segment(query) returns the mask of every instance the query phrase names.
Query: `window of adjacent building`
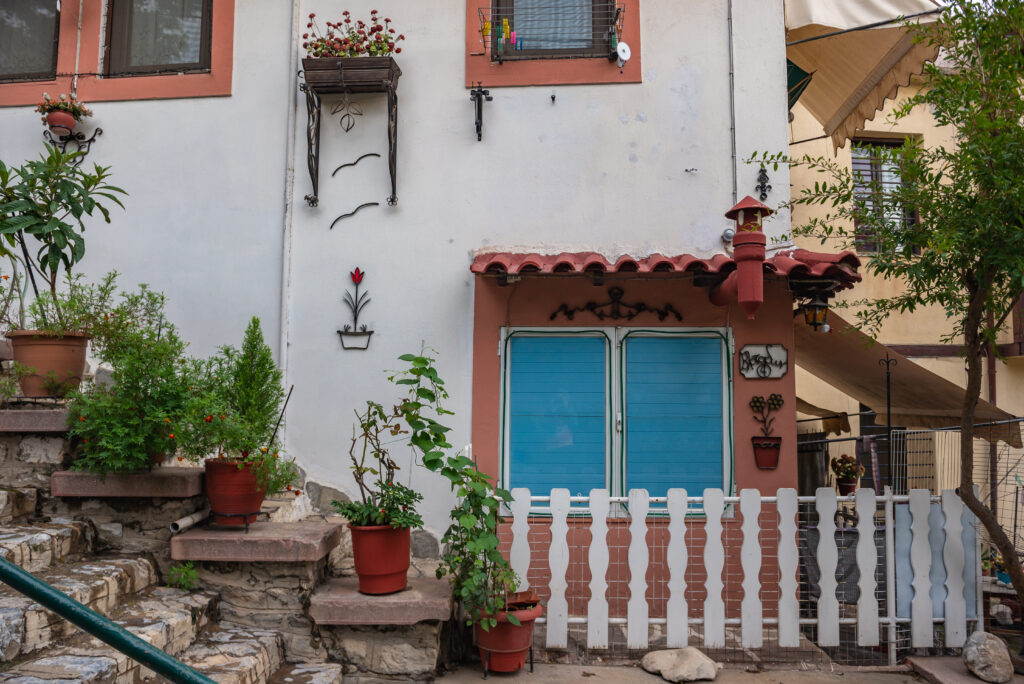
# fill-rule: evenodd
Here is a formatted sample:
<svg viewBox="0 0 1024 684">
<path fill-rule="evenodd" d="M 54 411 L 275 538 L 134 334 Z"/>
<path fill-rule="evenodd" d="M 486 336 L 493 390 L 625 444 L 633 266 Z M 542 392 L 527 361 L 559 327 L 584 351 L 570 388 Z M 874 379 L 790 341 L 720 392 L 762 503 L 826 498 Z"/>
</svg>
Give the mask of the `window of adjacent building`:
<svg viewBox="0 0 1024 684">
<path fill-rule="evenodd" d="M 916 212 L 911 209 L 903 209 L 895 208 L 885 202 L 884 195 L 891 193 L 903 183 L 898 169 L 889 156 L 889 151 L 903 147 L 903 141 L 855 140 L 851 149 L 853 174 L 858 180 L 855 187 L 855 198 L 865 203 L 871 212 L 882 214 L 881 218 L 887 221 L 902 221 L 907 227 L 916 223 Z M 870 226 L 858 223 L 855 238 L 857 251 L 863 253 L 877 253 L 878 244 Z"/>
<path fill-rule="evenodd" d="M 505 391 L 503 477 L 506 488 L 527 487 L 536 494 L 546 494 L 553 488 L 568 488 L 572 495 L 587 495 L 591 489 L 606 489 L 623 494 L 632 489 L 645 489 L 653 496 L 665 496 L 669 488 L 680 487 L 699 494 L 706 488 L 725 488 L 731 472 L 731 451 L 728 447 L 731 429 L 725 340 L 721 333 L 708 331 L 655 332 L 604 328 L 566 331 L 517 330 L 508 334 L 503 354 Z"/>
<path fill-rule="evenodd" d="M 209 71 L 211 58 L 212 0 L 112 0 L 109 13 L 107 64 L 106 72 L 110 76 L 198 71 Z"/>
<path fill-rule="evenodd" d="M 615 0 L 492 0 L 490 31 L 491 57 L 496 60 L 591 57 L 608 57 L 613 50 L 614 25 L 618 17 Z"/>
<path fill-rule="evenodd" d="M 0 81 L 51 80 L 56 77 L 57 53 L 59 30 L 59 3 L 55 0 L 0 0 Z"/>
</svg>

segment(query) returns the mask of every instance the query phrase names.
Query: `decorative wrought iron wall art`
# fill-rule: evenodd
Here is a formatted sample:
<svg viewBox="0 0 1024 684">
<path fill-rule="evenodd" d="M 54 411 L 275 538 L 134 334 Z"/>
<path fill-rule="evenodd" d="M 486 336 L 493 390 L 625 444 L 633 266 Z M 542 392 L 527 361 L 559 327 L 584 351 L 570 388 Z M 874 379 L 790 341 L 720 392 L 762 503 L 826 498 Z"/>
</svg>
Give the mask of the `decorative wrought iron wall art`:
<svg viewBox="0 0 1024 684">
<path fill-rule="evenodd" d="M 374 157 L 380 158 L 380 154 L 376 153 L 366 153 L 357 158 L 354 162 L 351 162 L 340 165 L 332 172 L 332 177 L 336 175 L 338 171 L 344 168 L 357 166 L 356 165 L 365 158 Z"/>
<path fill-rule="evenodd" d="M 788 370 L 788 351 L 782 344 L 767 344 L 765 345 L 747 345 L 742 348 L 738 357 L 740 373 L 747 379 L 777 379 L 785 376 Z"/>
<path fill-rule="evenodd" d="M 364 203 L 355 208 L 354 210 L 345 214 L 340 215 L 334 220 L 330 226 L 330 229 L 332 229 L 338 221 L 351 217 L 358 213 L 362 209 L 368 207 L 375 206 L 379 206 L 379 202 L 367 202 L 369 203 Z"/>
<path fill-rule="evenodd" d="M 475 122 L 476 133 L 478 141 L 482 141 L 483 119 L 483 101 L 493 101 L 493 96 L 489 95 L 489 90 L 482 89 L 482 83 L 478 83 L 478 87 L 470 91 L 470 98 L 475 104 L 476 117 Z M 551 99 L 554 100 L 553 94 Z"/>
<path fill-rule="evenodd" d="M 757 180 L 759 180 L 755 188 L 759 193 L 759 197 L 762 202 L 768 200 L 768 193 L 772 191 L 772 187 L 769 183 L 770 179 L 765 166 L 762 165 L 759 171 Z"/>
<path fill-rule="evenodd" d="M 366 305 L 371 302 L 367 291 L 360 294 L 359 289 L 361 283 L 366 274 L 357 267 L 350 275 L 352 281 L 355 287 L 354 294 L 347 289 L 342 300 L 352 313 L 353 321 L 351 325 L 345 324 L 342 329 L 337 331 L 341 339 L 343 349 L 354 349 L 363 350 L 367 349 L 373 332 L 364 324 L 360 326 L 359 317 Z"/>
<path fill-rule="evenodd" d="M 57 135 L 53 133 L 49 129 L 43 130 L 43 136 L 47 143 L 59 149 L 62 153 L 67 154 L 69 145 L 72 146 L 72 152 L 81 152 L 80 156 L 76 157 L 72 164 L 74 166 L 79 166 L 89 152 L 93 143 L 104 131 L 100 128 L 96 128 L 91 136 L 87 138 L 84 133 L 78 132 L 70 132 L 65 135 Z"/>
<path fill-rule="evenodd" d="M 656 314 L 661 322 L 671 315 L 678 321 L 682 321 L 682 316 L 669 302 L 660 307 L 655 307 L 642 302 L 630 303 L 623 301 L 624 291 L 621 287 L 613 286 L 608 289 L 609 301 L 601 303 L 591 301 L 579 307 L 570 307 L 566 304 L 562 304 L 558 309 L 551 314 L 549 319 L 553 320 L 560 314 L 564 315 L 568 320 L 573 320 L 576 314 L 582 312 L 589 312 L 593 314 L 600 320 L 631 320 L 642 313 L 648 312 Z"/>
<path fill-rule="evenodd" d="M 350 93 L 347 92 L 343 94 L 343 98 L 333 106 L 331 110 L 332 115 L 341 114 L 339 121 L 341 128 L 346 132 L 350 131 L 355 125 L 355 116 L 363 116 L 362 106 L 351 100 Z"/>
</svg>

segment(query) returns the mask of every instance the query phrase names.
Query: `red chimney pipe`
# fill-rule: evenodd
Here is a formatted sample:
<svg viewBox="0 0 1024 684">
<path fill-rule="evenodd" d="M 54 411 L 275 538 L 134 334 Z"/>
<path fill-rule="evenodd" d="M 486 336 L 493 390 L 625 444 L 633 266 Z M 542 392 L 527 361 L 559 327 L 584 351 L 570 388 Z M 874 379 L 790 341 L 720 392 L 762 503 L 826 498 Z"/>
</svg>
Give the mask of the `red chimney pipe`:
<svg viewBox="0 0 1024 684">
<path fill-rule="evenodd" d="M 732 241 L 737 268 L 725 281 L 711 291 L 709 295 L 711 302 L 718 306 L 726 306 L 735 299 L 747 314 L 748 319 L 753 320 L 756 312 L 764 300 L 763 291 L 764 273 L 763 269 L 766 253 L 766 238 L 762 230 L 762 218 L 775 212 L 748 195 L 724 215 L 728 218 L 735 220 L 737 227 Z"/>
</svg>

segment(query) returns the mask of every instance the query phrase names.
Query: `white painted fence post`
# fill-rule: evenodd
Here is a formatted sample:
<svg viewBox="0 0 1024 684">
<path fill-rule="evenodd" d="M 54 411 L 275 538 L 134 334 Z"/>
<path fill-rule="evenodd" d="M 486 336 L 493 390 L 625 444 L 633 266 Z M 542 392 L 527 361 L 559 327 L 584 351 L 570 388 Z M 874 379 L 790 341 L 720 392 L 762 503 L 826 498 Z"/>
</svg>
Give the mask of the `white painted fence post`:
<svg viewBox="0 0 1024 684">
<path fill-rule="evenodd" d="M 777 555 L 780 572 L 780 586 L 778 638 L 780 647 L 795 648 L 800 646 L 799 609 L 797 593 L 798 585 L 796 576 L 799 554 L 796 539 L 796 517 L 798 509 L 797 490 L 790 488 L 777 490 L 777 508 L 779 519 L 778 529 L 780 537 Z"/>
<path fill-rule="evenodd" d="M 526 488 L 516 488 L 511 491 L 513 498 L 510 507 L 513 518 L 511 530 L 513 536 L 510 552 L 510 566 L 519 578 L 517 589 L 525 592 L 530 586 L 528 577 L 531 555 L 528 536 L 529 530 L 530 490 Z"/>
<path fill-rule="evenodd" d="M 688 644 L 688 606 L 685 596 L 686 586 L 685 573 L 688 562 L 685 536 L 686 532 L 687 490 L 674 488 L 667 491 L 667 510 L 670 516 L 669 537 L 666 554 L 669 573 L 668 588 L 666 642 L 667 648 L 685 648 Z"/>
<path fill-rule="evenodd" d="M 741 566 L 743 570 L 743 581 L 744 597 L 741 604 L 741 640 L 744 648 L 761 648 L 763 643 L 763 612 L 759 594 L 760 588 L 759 574 L 761 567 L 762 557 L 759 536 L 759 518 L 761 510 L 760 492 L 755 489 L 745 489 L 740 492 L 740 508 L 743 518 L 742 530 L 743 536 L 741 547 Z"/>
<path fill-rule="evenodd" d="M 552 489 L 550 495 L 550 506 L 552 518 L 551 529 L 551 543 L 549 549 L 549 565 L 551 574 L 550 587 L 550 596 L 547 607 L 547 631 L 546 644 L 548 648 L 567 648 L 568 608 L 566 597 L 567 582 L 566 575 L 569 562 L 569 557 L 567 516 L 570 508 L 569 489 Z"/>
<path fill-rule="evenodd" d="M 942 509 L 945 517 L 945 539 L 943 553 L 943 562 L 945 566 L 947 596 L 945 600 L 944 621 L 945 644 L 946 648 L 958 648 L 964 646 L 966 639 L 966 605 L 963 580 L 965 559 L 965 551 L 963 543 L 963 529 L 961 518 L 965 506 L 955 491 L 947 489 L 941 492 Z"/>
<path fill-rule="evenodd" d="M 608 628 L 607 573 L 609 562 L 609 556 L 607 544 L 607 520 L 610 504 L 609 490 L 595 489 L 589 493 L 589 505 L 591 516 L 591 529 L 592 537 L 588 559 L 591 572 L 590 597 L 587 612 L 587 625 L 588 633 L 587 646 L 591 649 L 608 649 Z"/>
<path fill-rule="evenodd" d="M 836 528 L 834 518 L 837 511 L 837 501 L 836 492 L 831 488 L 817 488 L 816 493 L 816 508 L 819 516 L 818 527 L 819 536 L 817 552 L 817 556 L 820 572 L 819 585 L 820 595 L 818 601 L 818 645 L 823 646 L 839 646 L 839 606 L 836 593 L 837 585 L 835 575 L 838 563 L 838 551 L 835 538 Z"/>
<path fill-rule="evenodd" d="M 912 518 L 911 527 L 912 537 L 910 555 L 913 578 L 911 585 L 914 592 L 911 604 L 911 647 L 916 648 L 926 648 L 934 646 L 933 613 L 930 591 L 931 550 L 929 540 L 930 527 L 929 518 L 931 507 L 929 490 L 914 489 L 909 492 L 909 508 Z"/>
<path fill-rule="evenodd" d="M 858 585 L 860 594 L 857 605 L 857 642 L 859 646 L 876 646 L 880 643 L 878 602 L 875 596 L 877 585 L 875 574 L 877 566 L 877 551 L 874 540 L 875 525 L 874 518 L 876 507 L 876 498 L 874 489 L 859 489 L 856 494 L 855 502 L 858 521 L 857 525 L 858 535 L 856 558 L 860 577 Z"/>
<path fill-rule="evenodd" d="M 705 489 L 703 495 L 704 502 L 706 539 L 704 551 L 704 563 L 707 573 L 706 587 L 707 597 L 704 603 L 704 644 L 706 648 L 725 648 L 725 612 L 723 598 L 723 588 L 722 573 L 724 565 L 724 554 L 722 538 L 722 524 L 721 520 L 724 509 L 724 492 L 719 489 Z"/>
<path fill-rule="evenodd" d="M 629 592 L 630 596 L 627 607 L 627 647 L 631 649 L 647 648 L 649 628 L 648 620 L 649 614 L 646 593 L 647 586 L 646 577 L 649 561 L 648 548 L 646 540 L 647 526 L 646 520 L 649 509 L 649 495 L 646 489 L 634 489 L 629 491 L 628 497 L 629 513 L 631 518 L 630 527 L 631 538 L 628 553 L 628 564 L 630 572 Z"/>
</svg>

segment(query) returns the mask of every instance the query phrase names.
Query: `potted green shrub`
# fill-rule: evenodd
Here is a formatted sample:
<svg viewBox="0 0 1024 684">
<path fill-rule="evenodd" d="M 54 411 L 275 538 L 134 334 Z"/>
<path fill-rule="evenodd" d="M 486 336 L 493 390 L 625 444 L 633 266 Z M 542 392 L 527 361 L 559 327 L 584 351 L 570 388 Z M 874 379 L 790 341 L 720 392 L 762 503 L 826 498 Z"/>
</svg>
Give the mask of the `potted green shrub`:
<svg viewBox="0 0 1024 684">
<path fill-rule="evenodd" d="M 179 446 L 184 456 L 197 460 L 216 453 L 205 461 L 205 489 L 214 523 L 229 527 L 244 526 L 255 521 L 264 497 L 290 488 L 298 476 L 294 461 L 281 458 L 276 436 L 277 428 L 284 409 L 284 392 L 281 384 L 282 376 L 264 339 L 258 318 L 253 317 L 246 330 L 241 348 L 225 347 L 212 361 L 204 377 L 206 383 L 187 404 L 181 423 L 183 442 Z"/>
<path fill-rule="evenodd" d="M 53 134 L 57 136 L 65 136 L 70 135 L 76 126 L 83 118 L 92 116 L 92 111 L 87 109 L 85 105 L 77 100 L 74 94 L 70 95 L 60 94 L 57 100 L 52 99 L 47 93 L 43 93 L 43 101 L 38 104 L 35 110 L 42 115 L 43 122 L 47 124 Z"/>
<path fill-rule="evenodd" d="M 35 368 L 35 372 L 21 381 L 25 396 L 47 396 L 54 393 L 46 390 L 47 379 L 56 380 L 64 387 L 77 386 L 85 367 L 85 350 L 88 343 L 87 315 L 83 315 L 83 291 L 75 289 L 77 281 L 71 277 L 72 269 L 85 255 L 84 218 L 99 212 L 108 224 L 111 220 L 103 199 L 124 207 L 117 195 L 126 193 L 108 183 L 109 167 L 95 166 L 92 173 L 84 171 L 77 164 L 81 153 L 65 153 L 47 144 L 45 156 L 16 168 L 0 165 L 0 256 L 19 260 L 35 297 L 28 311 L 35 329 L 9 331 L 15 361 L 23 366 Z M 62 292 L 58 286 L 63 272 L 68 287 Z M 29 248 L 30 237 L 36 243 Z M 41 290 L 36 277 L 43 281 Z"/>
<path fill-rule="evenodd" d="M 830 466 L 835 477 L 839 495 L 844 496 L 852 494 L 856 491 L 859 478 L 864 474 L 865 470 L 863 466 L 858 464 L 856 458 L 845 454 L 831 459 Z"/>
</svg>

